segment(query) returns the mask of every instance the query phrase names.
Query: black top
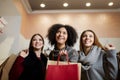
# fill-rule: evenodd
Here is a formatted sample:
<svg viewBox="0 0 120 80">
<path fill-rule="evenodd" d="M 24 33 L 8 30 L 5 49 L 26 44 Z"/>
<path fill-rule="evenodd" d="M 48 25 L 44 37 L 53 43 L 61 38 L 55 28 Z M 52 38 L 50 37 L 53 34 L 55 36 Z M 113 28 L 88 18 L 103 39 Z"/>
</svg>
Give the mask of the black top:
<svg viewBox="0 0 120 80">
<path fill-rule="evenodd" d="M 24 70 L 19 79 L 20 80 L 45 80 L 45 76 L 47 61 L 47 57 L 43 54 L 41 52 L 40 58 L 37 58 L 34 52 L 31 51 L 27 57 L 26 56 L 24 63 L 23 61 L 24 69 Z"/>
</svg>

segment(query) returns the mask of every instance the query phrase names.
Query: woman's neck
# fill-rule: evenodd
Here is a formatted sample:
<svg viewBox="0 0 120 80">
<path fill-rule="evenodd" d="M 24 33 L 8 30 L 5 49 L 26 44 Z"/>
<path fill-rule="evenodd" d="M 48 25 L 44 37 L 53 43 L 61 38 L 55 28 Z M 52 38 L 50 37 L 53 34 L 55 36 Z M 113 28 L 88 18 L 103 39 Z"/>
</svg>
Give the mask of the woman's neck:
<svg viewBox="0 0 120 80">
<path fill-rule="evenodd" d="M 91 47 L 84 47 L 84 51 L 85 55 L 88 55 L 89 51 L 90 53 Z"/>
<path fill-rule="evenodd" d="M 57 48 L 60 49 L 61 49 L 65 48 L 65 44 L 57 44 Z"/>
<path fill-rule="evenodd" d="M 40 57 L 41 51 L 42 50 L 34 50 L 35 53 L 37 57 Z"/>
</svg>

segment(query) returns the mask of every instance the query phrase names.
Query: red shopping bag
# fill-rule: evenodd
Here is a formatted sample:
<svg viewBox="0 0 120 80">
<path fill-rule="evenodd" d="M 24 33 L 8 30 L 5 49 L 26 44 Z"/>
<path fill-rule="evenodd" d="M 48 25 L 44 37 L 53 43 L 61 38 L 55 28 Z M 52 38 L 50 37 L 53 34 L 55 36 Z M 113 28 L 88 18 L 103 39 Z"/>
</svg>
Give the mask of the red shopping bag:
<svg viewBox="0 0 120 80">
<path fill-rule="evenodd" d="M 48 61 L 48 64 L 46 74 L 46 80 L 80 80 L 80 72 L 81 72 L 80 68 L 80 66 L 81 68 L 80 63 L 75 63 L 61 62 L 59 60 L 57 61 Z"/>
</svg>

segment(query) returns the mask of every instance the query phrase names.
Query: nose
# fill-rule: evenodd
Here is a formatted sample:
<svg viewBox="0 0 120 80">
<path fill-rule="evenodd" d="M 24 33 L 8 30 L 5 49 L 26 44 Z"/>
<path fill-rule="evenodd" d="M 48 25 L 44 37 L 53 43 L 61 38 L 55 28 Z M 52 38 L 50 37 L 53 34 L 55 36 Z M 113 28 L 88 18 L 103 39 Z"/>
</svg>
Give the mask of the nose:
<svg viewBox="0 0 120 80">
<path fill-rule="evenodd" d="M 39 42 L 39 40 L 36 40 L 36 42 Z"/>
<path fill-rule="evenodd" d="M 86 36 L 86 39 L 89 39 L 89 36 Z"/>
<path fill-rule="evenodd" d="M 60 36 L 64 34 L 62 33 L 59 34 Z"/>
</svg>

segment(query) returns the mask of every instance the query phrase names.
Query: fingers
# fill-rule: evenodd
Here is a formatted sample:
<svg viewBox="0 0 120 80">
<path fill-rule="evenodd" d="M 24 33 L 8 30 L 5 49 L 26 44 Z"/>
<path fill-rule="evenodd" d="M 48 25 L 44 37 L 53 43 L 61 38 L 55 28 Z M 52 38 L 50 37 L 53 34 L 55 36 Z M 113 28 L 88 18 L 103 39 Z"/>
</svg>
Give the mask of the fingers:
<svg viewBox="0 0 120 80">
<path fill-rule="evenodd" d="M 58 53 L 61 55 L 67 55 L 67 50 L 62 50 Z"/>
<path fill-rule="evenodd" d="M 104 46 L 106 50 L 114 50 L 115 48 L 116 47 L 111 44 L 108 44 Z"/>
<path fill-rule="evenodd" d="M 27 53 L 30 51 L 27 49 L 23 50 L 21 50 Z"/>
<path fill-rule="evenodd" d="M 29 52 L 28 49 L 24 49 L 26 50 L 22 50 L 20 53 L 20 56 L 24 58 L 28 56 Z"/>
</svg>

